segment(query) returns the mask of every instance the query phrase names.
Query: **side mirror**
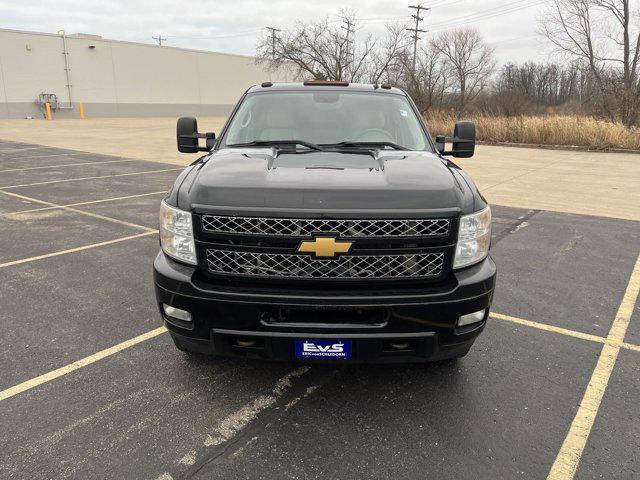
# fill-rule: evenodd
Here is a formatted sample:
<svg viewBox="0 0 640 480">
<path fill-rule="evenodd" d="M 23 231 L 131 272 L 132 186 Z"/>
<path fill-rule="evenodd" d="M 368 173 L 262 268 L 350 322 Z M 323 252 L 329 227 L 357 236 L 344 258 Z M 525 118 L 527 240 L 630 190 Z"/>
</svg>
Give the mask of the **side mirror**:
<svg viewBox="0 0 640 480">
<path fill-rule="evenodd" d="M 194 153 L 202 151 L 209 151 L 215 144 L 215 135 L 213 132 L 203 133 L 198 133 L 197 120 L 193 117 L 180 117 L 177 122 L 177 131 L 176 129 L 178 151 L 182 153 Z M 198 141 L 201 137 L 206 139 L 206 147 L 200 147 Z"/>
<path fill-rule="evenodd" d="M 475 124 L 472 122 L 464 121 L 460 121 L 455 124 L 453 137 L 437 136 L 435 142 L 437 150 L 443 155 L 450 155 L 457 158 L 469 158 L 474 155 L 476 134 Z M 445 151 L 445 146 L 446 142 L 452 142 L 452 151 Z"/>
<path fill-rule="evenodd" d="M 475 151 L 476 133 L 476 128 L 474 122 L 464 121 L 460 121 L 455 123 L 452 153 L 452 155 L 457 158 L 469 158 L 473 156 Z"/>
</svg>

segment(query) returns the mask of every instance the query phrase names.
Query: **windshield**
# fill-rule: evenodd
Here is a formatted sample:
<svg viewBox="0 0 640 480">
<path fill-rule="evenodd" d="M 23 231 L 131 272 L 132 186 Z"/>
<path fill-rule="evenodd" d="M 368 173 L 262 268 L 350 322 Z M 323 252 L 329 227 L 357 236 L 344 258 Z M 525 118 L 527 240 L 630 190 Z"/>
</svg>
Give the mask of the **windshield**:
<svg viewBox="0 0 640 480">
<path fill-rule="evenodd" d="M 344 142 L 390 142 L 410 150 L 424 150 L 431 147 L 410 104 L 404 96 L 392 94 L 359 92 L 331 91 L 317 91 L 255 93 L 247 96 L 229 125 L 223 144 L 227 145 L 276 140 L 297 140 L 318 145 L 337 144 Z"/>
</svg>

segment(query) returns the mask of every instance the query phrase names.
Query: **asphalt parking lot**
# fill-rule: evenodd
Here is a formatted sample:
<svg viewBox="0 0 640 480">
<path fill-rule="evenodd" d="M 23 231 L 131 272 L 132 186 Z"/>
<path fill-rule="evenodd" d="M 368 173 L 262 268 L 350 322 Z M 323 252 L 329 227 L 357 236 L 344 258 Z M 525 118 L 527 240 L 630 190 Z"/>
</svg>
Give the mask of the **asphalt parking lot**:
<svg viewBox="0 0 640 480">
<path fill-rule="evenodd" d="M 160 323 L 153 292 L 151 263 L 159 247 L 156 232 L 158 203 L 182 167 L 175 165 L 0 140 L 0 275 L 0 321 L 3 328 L 0 355 L 0 478 L 145 478 L 166 480 L 184 478 L 526 478 L 580 478 L 639 478 L 640 470 L 640 307 L 636 301 L 640 284 L 640 222 L 524 208 L 494 206 L 494 237 L 492 254 L 500 269 L 492 319 L 468 356 L 458 361 L 425 365 L 329 367 L 189 357 L 175 349 Z"/>
</svg>

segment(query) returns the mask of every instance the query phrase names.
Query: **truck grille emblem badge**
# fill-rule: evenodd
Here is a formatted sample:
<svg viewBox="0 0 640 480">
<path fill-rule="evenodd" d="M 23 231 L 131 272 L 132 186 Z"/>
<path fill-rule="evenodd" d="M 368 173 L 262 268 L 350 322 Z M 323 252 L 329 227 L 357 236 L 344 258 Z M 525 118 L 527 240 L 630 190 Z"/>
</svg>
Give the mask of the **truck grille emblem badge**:
<svg viewBox="0 0 640 480">
<path fill-rule="evenodd" d="M 336 241 L 336 238 L 332 237 L 317 237 L 312 241 L 302 241 L 297 250 L 300 253 L 310 253 L 319 258 L 334 258 L 337 254 L 348 253 L 354 242 L 340 241 Z"/>
</svg>

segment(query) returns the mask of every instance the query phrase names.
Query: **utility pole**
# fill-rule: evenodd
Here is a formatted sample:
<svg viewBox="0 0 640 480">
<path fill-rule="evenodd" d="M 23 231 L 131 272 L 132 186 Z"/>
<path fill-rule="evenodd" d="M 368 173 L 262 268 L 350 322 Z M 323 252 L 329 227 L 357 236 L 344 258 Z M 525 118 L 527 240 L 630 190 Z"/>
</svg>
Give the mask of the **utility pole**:
<svg viewBox="0 0 640 480">
<path fill-rule="evenodd" d="M 277 33 L 281 31 L 280 29 L 273 27 L 266 27 L 266 29 L 270 30 L 271 34 L 272 52 L 272 58 L 276 58 L 276 49 Z"/>
<path fill-rule="evenodd" d="M 152 39 L 156 40 L 157 41 L 159 46 L 162 46 L 162 42 L 167 40 L 167 38 L 166 37 L 162 37 L 162 35 L 158 35 L 157 37 L 153 36 L 152 35 Z"/>
<path fill-rule="evenodd" d="M 407 29 L 408 31 L 413 32 L 413 35 L 409 37 L 414 40 L 413 57 L 413 72 L 415 75 L 416 68 L 417 46 L 419 39 L 420 41 L 419 33 L 427 33 L 427 30 L 423 30 L 419 28 L 421 21 L 425 19 L 420 16 L 421 10 L 427 11 L 431 9 L 420 5 L 411 5 L 407 8 L 414 9 L 417 13 L 410 15 L 415 21 L 415 27 L 411 29 Z"/>
<path fill-rule="evenodd" d="M 354 40 L 352 36 L 355 34 L 355 29 L 354 31 L 355 23 L 350 19 L 346 17 L 342 19 L 344 24 L 340 27 L 346 31 L 346 37 L 344 38 L 346 46 L 346 67 L 353 61 L 354 54 L 353 53 L 353 46 Z"/>
</svg>

